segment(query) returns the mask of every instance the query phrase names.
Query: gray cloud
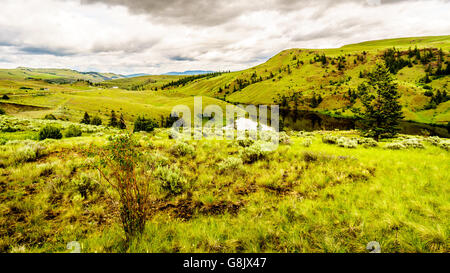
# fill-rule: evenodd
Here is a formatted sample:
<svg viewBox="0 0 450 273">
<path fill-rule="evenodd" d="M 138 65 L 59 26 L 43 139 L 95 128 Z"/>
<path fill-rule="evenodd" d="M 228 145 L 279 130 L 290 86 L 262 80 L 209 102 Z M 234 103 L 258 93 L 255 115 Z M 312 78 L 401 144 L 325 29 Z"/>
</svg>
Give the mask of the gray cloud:
<svg viewBox="0 0 450 273">
<path fill-rule="evenodd" d="M 187 57 L 178 55 L 174 56 L 169 56 L 169 59 L 173 61 L 196 61 L 196 59 L 191 57 Z"/>
<path fill-rule="evenodd" d="M 19 48 L 19 51 L 25 53 L 25 54 L 36 55 L 51 55 L 60 57 L 67 56 L 72 56 L 76 54 L 66 49 L 59 49 L 55 48 L 43 47 L 25 46 L 27 47 L 23 47 Z"/>
<path fill-rule="evenodd" d="M 80 0 L 81 4 L 87 4 L 85 5 L 100 3 L 110 6 L 123 6 L 128 8 L 132 13 L 149 15 L 153 19 L 158 18 L 161 22 L 209 26 L 220 25 L 229 22 L 242 15 L 250 12 L 265 11 L 276 11 L 281 13 L 285 13 L 313 6 L 318 8 L 319 11 L 324 11 L 329 8 L 340 4 L 353 2 L 366 6 L 373 6 L 385 4 L 393 4 L 407 1 L 411 2 L 421 0 L 323 0 L 319 1 L 315 0 L 263 0 L 253 1 L 231 0 L 226 1 L 220 0 Z M 322 16 L 321 12 L 317 12 L 315 16 Z M 447 0 L 442 1 L 449 2 Z"/>
<path fill-rule="evenodd" d="M 3 0 L 0 12 L 0 58 L 10 62 L 2 62 L 2 66 L 62 67 L 86 70 L 108 71 L 127 74 L 145 72 L 153 75 L 170 71 L 195 70 L 239 70 L 261 63 L 282 50 L 295 47 L 314 48 L 336 47 L 346 44 L 377 39 L 428 35 L 444 35 L 450 33 L 447 15 L 450 0 L 258 0 L 251 1 L 231 0 L 64 0 Z"/>
</svg>

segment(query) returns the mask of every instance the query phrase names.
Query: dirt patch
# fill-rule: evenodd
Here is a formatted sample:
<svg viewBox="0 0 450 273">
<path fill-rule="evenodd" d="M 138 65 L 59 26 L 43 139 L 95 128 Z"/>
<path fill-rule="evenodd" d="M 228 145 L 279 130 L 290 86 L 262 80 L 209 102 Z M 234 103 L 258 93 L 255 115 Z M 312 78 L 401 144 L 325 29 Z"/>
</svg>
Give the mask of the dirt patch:
<svg viewBox="0 0 450 273">
<path fill-rule="evenodd" d="M 0 108 L 4 109 L 5 110 L 7 114 L 13 114 L 23 112 L 36 111 L 49 110 L 52 108 L 44 107 L 29 105 L 25 105 L 21 104 L 13 103 L 0 102 Z"/>
<path fill-rule="evenodd" d="M 155 201 L 151 206 L 149 214 L 151 216 L 158 212 L 166 212 L 170 213 L 173 217 L 185 220 L 189 220 L 197 214 L 208 215 L 221 215 L 227 213 L 229 213 L 236 216 L 243 204 L 244 206 L 243 202 L 235 202 L 227 201 L 223 200 L 207 204 L 198 201 L 194 201 L 191 199 L 182 199 L 175 202 L 167 202 Z"/>
</svg>

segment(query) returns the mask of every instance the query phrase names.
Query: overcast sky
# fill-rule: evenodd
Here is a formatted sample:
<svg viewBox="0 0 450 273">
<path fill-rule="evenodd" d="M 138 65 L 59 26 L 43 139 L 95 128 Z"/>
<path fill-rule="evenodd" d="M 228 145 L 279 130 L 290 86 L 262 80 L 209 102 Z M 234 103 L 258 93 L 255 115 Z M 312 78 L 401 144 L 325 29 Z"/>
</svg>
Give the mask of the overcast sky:
<svg viewBox="0 0 450 273">
<path fill-rule="evenodd" d="M 329 48 L 362 41 L 387 38 L 432 35 L 450 35 L 450 0 L 255 0 L 0 0 L 0 68 L 14 68 L 19 66 L 34 67 L 69 68 L 84 71 L 112 72 L 125 74 L 138 73 L 160 74 L 171 71 L 197 70 L 235 70 L 244 69 L 263 62 L 283 49 L 294 48 Z"/>
</svg>

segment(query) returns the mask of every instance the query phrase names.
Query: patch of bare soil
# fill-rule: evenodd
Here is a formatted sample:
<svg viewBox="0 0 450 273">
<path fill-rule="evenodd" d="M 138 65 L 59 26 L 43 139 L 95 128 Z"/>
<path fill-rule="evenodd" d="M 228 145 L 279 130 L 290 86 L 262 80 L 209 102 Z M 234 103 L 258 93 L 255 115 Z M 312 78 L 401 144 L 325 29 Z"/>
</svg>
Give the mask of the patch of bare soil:
<svg viewBox="0 0 450 273">
<path fill-rule="evenodd" d="M 243 202 L 234 202 L 222 200 L 211 203 L 206 204 L 201 202 L 190 199 L 182 199 L 174 202 L 167 202 L 155 201 L 151 206 L 149 214 L 151 216 L 158 212 L 166 212 L 170 213 L 173 217 L 185 220 L 189 220 L 197 214 L 208 215 L 222 215 L 226 213 L 229 213 L 236 216 L 243 204 L 244 206 Z"/>
</svg>

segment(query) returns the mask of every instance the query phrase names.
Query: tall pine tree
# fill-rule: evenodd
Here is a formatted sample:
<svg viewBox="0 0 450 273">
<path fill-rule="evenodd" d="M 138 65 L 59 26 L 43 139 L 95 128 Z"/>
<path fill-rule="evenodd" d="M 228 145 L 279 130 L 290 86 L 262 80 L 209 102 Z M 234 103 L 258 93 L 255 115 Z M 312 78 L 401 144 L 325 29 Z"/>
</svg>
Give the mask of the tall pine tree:
<svg viewBox="0 0 450 273">
<path fill-rule="evenodd" d="M 121 112 L 120 118 L 118 124 L 118 128 L 122 129 L 126 129 L 126 124 L 125 124 L 123 115 Z"/>
<path fill-rule="evenodd" d="M 117 118 L 115 114 L 115 112 L 113 109 L 111 112 L 111 115 L 108 126 L 113 127 L 117 127 L 118 123 Z"/>
<path fill-rule="evenodd" d="M 84 115 L 84 116 L 80 123 L 85 124 L 90 124 L 91 122 L 91 120 L 89 115 L 86 111 Z"/>
<path fill-rule="evenodd" d="M 382 136 L 387 138 L 396 136 L 399 130 L 398 126 L 400 121 L 403 117 L 402 110 L 399 100 L 401 96 L 398 91 L 398 87 L 394 80 L 394 78 L 385 64 L 379 63 L 373 71 L 367 75 L 368 80 L 359 86 L 361 101 L 363 105 L 364 111 L 358 110 L 356 112 L 358 117 L 363 125 L 361 129 L 366 136 L 373 137 L 377 142 Z"/>
</svg>

